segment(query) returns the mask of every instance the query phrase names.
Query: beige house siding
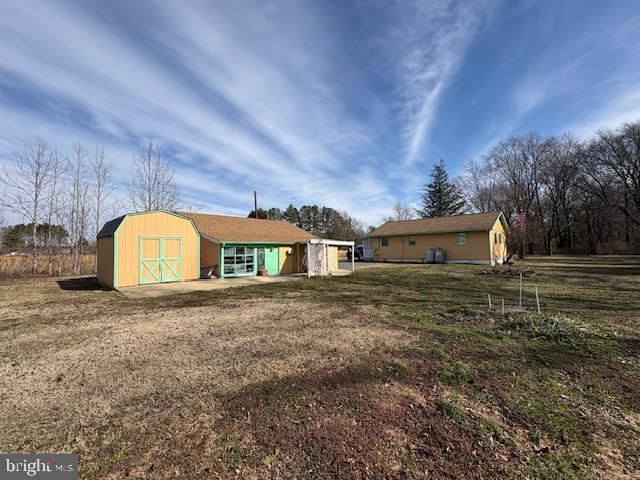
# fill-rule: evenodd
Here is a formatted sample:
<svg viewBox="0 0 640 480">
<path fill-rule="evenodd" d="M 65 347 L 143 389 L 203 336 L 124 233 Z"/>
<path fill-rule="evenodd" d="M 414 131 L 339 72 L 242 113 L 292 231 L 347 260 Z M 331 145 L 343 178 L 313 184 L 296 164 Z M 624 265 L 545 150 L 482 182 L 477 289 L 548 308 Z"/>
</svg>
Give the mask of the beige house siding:
<svg viewBox="0 0 640 480">
<path fill-rule="evenodd" d="M 467 232 L 467 245 L 457 245 L 457 232 L 426 234 L 415 235 L 415 245 L 409 245 L 409 235 L 388 236 L 388 246 L 382 246 L 382 237 L 373 238 L 374 258 L 381 261 L 399 261 L 422 262 L 426 260 L 426 251 L 430 248 L 439 248 L 444 249 L 447 261 L 482 261 L 487 263 L 491 261 L 490 254 L 491 248 L 488 231 L 473 231 Z"/>
<path fill-rule="evenodd" d="M 178 237 L 182 239 L 182 264 L 181 277 L 182 281 L 199 279 L 200 264 L 198 255 L 199 247 L 199 235 L 190 220 L 165 212 L 157 211 L 145 213 L 128 215 L 123 221 L 116 233 L 117 245 L 117 287 L 137 285 L 139 280 L 139 245 L 140 237 Z"/>
<path fill-rule="evenodd" d="M 288 274 L 297 273 L 296 266 L 296 250 L 297 250 L 295 246 L 279 246 L 279 274 Z M 290 251 L 292 253 L 287 253 Z"/>
<path fill-rule="evenodd" d="M 492 257 L 492 262 L 501 263 L 507 258 L 507 249 L 506 244 L 507 238 L 506 233 L 501 221 L 498 219 L 489 232 L 490 249 Z"/>
<path fill-rule="evenodd" d="M 288 247 L 280 247 L 280 273 L 285 274 L 300 273 L 302 270 L 304 257 L 306 249 L 306 244 L 297 244 L 299 245 Z M 334 271 L 339 268 L 338 247 L 334 246 L 329 246 L 328 249 L 331 249 L 330 257 L 332 261 L 331 269 Z M 286 252 L 291 249 L 291 254 L 287 255 Z"/>
<path fill-rule="evenodd" d="M 338 247 L 336 246 L 329 246 L 330 252 L 329 257 L 332 261 L 331 270 L 333 271 L 337 271 L 339 267 L 339 254 Z"/>
<path fill-rule="evenodd" d="M 297 244 L 295 247 L 296 259 L 295 257 L 296 267 L 296 272 L 301 272 L 302 270 L 303 265 L 303 261 L 305 257 L 306 248 L 306 244 Z"/>
<path fill-rule="evenodd" d="M 201 255 L 200 264 L 202 267 L 207 266 L 219 266 L 220 260 L 220 244 L 207 239 L 201 236 L 201 243 L 200 247 L 201 251 Z"/>
<path fill-rule="evenodd" d="M 106 286 L 113 288 L 114 271 L 113 268 L 114 264 L 113 259 L 114 250 L 113 252 L 114 239 L 111 235 L 110 237 L 105 237 L 97 239 L 97 276 L 98 282 Z"/>
</svg>

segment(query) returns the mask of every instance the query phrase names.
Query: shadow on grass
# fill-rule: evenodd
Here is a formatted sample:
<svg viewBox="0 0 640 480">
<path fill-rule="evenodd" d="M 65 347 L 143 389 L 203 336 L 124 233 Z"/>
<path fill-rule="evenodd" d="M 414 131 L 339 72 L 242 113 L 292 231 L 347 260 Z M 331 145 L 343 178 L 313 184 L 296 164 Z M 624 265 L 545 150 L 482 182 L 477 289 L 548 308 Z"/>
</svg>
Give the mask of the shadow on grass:
<svg viewBox="0 0 640 480">
<path fill-rule="evenodd" d="M 109 291 L 113 289 L 105 286 L 98 283 L 97 278 L 93 276 L 89 277 L 71 278 L 70 279 L 58 280 L 56 282 L 62 290 L 81 291 Z"/>
</svg>

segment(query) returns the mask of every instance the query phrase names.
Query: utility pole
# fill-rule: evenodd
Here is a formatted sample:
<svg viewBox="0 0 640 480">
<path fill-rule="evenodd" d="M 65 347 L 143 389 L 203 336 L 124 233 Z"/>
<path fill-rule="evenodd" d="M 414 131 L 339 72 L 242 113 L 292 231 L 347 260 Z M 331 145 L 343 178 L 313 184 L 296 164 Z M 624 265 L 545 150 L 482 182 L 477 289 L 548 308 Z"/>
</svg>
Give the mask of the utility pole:
<svg viewBox="0 0 640 480">
<path fill-rule="evenodd" d="M 254 218 L 258 219 L 257 199 L 257 192 L 255 191 L 253 192 L 254 200 Z"/>
</svg>

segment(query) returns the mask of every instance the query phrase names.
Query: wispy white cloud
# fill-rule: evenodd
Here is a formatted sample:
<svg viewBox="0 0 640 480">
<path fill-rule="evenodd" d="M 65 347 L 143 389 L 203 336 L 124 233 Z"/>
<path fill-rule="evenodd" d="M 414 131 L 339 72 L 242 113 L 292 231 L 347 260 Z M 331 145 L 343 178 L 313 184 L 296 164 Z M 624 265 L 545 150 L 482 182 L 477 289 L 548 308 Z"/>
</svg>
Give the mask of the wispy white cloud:
<svg viewBox="0 0 640 480">
<path fill-rule="evenodd" d="M 477 2 L 467 2 L 447 1 L 445 2 L 419 2 L 410 7 L 404 2 L 400 3 L 401 20 L 390 40 L 389 54 L 396 59 L 401 59 L 397 66 L 400 86 L 398 93 L 405 122 L 402 134 L 406 143 L 405 163 L 412 163 L 419 159 L 423 152 L 443 94 L 462 62 L 467 48 L 490 11 L 487 5 Z"/>
<path fill-rule="evenodd" d="M 194 1 L 187 7 L 177 2 L 33 2 L 4 2 L 0 19 L 0 162 L 5 161 L 29 138 L 40 133 L 65 150 L 77 141 L 105 146 L 121 180 L 130 176 L 131 160 L 141 145 L 153 139 L 168 150 L 187 200 L 205 211 L 242 214 L 251 208 L 251 191 L 258 190 L 262 207 L 316 203 L 343 209 L 371 224 L 379 222 L 397 199 L 411 203 L 425 179 L 430 143 L 435 128 L 453 128 L 436 120 L 473 42 L 483 31 L 501 5 L 500 0 L 442 1 L 353 2 L 347 6 L 291 0 L 246 3 Z M 493 118 L 495 129 L 482 125 L 487 138 L 509 131 L 582 78 L 583 72 L 570 70 L 572 61 L 580 64 L 582 57 L 574 51 L 594 51 L 572 46 L 532 65 L 501 92 L 513 107 L 500 118 Z M 583 116 L 577 129 L 637 115 L 637 96 L 621 82 L 612 98 Z M 624 33 L 611 40 L 622 46 L 633 30 L 624 26 Z M 479 106 L 488 111 L 494 106 L 476 90 Z M 592 39 L 584 45 L 592 46 L 602 39 Z"/>
<path fill-rule="evenodd" d="M 361 211 L 361 196 L 373 191 L 379 203 L 389 197 L 388 186 L 361 167 L 341 164 L 345 155 L 367 151 L 371 146 L 368 129 L 352 117 L 331 89 L 331 50 L 322 51 L 321 33 L 311 10 L 283 8 L 271 24 L 258 17 L 268 13 L 257 3 L 255 18 L 238 17 L 237 12 L 215 10 L 206 3 L 185 10 L 172 3 L 159 4 L 153 18 L 167 28 L 148 29 L 148 39 L 174 58 L 173 66 L 162 63 L 148 51 L 85 10 L 42 3 L 39 8 L 13 3 L 0 23 L 3 41 L 0 45 L 0 58 L 5 68 L 58 101 L 54 108 L 65 109 L 70 105 L 85 110 L 105 137 L 101 143 L 110 143 L 109 148 L 133 139 L 151 139 L 183 149 L 196 165 L 189 169 L 181 164 L 178 174 L 184 190 L 198 195 L 205 205 L 238 205 L 237 201 L 254 187 L 262 191 L 265 204 L 318 203 L 359 211 L 366 219 L 376 209 Z M 67 136 L 84 137 L 79 126 L 68 123 L 62 128 L 45 130 L 65 130 Z M 217 187 L 193 189 L 198 174 L 212 175 L 206 184 Z M 258 39 L 240 33 L 260 25 L 264 23 Z M 125 167 L 137 149 L 134 145 L 120 162 Z M 283 25 L 303 25 L 298 29 L 281 30 Z M 268 47 L 259 41 L 269 37 Z"/>
</svg>

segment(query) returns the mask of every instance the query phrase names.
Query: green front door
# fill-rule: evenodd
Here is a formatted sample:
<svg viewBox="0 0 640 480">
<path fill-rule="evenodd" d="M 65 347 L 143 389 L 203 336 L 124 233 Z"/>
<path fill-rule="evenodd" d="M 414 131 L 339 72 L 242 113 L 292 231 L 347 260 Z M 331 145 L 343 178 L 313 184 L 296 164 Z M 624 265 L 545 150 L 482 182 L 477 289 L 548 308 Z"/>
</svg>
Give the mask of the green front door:
<svg viewBox="0 0 640 480">
<path fill-rule="evenodd" d="M 182 261 L 181 238 L 165 237 L 152 238 L 144 237 L 139 237 L 139 284 L 147 284 L 180 281 Z"/>
<path fill-rule="evenodd" d="M 257 259 L 258 269 L 263 269 L 263 268 L 267 270 L 268 275 L 273 276 L 279 274 L 279 251 L 278 247 L 257 247 Z"/>
</svg>

